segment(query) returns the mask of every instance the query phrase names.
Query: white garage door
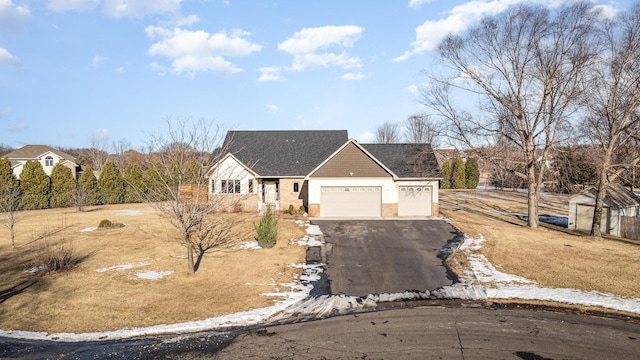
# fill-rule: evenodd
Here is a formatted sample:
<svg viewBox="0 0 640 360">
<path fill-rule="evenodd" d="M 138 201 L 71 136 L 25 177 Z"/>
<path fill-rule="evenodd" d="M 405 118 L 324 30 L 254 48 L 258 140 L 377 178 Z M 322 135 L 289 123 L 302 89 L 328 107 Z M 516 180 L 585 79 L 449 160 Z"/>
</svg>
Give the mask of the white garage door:
<svg viewBox="0 0 640 360">
<path fill-rule="evenodd" d="M 381 217 L 381 187 L 351 187 L 321 187 L 320 213 L 320 217 Z"/>
<path fill-rule="evenodd" d="M 399 188 L 398 209 L 398 216 L 432 216 L 432 200 L 431 187 L 425 186 L 402 186 Z"/>
</svg>

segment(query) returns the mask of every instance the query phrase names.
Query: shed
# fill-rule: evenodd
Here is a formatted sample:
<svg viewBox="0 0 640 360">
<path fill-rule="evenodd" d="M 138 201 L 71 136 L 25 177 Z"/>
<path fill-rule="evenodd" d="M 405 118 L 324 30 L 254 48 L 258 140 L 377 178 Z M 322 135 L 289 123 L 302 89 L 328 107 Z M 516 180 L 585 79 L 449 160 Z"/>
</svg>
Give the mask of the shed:
<svg viewBox="0 0 640 360">
<path fill-rule="evenodd" d="M 621 231 L 621 225 L 625 217 L 640 217 L 640 197 L 619 184 L 610 184 L 605 194 L 601 225 L 601 232 L 616 236 L 624 236 Z M 570 197 L 569 200 L 569 212 L 568 229 L 590 231 L 592 224 L 595 206 L 596 196 L 596 189 L 592 187 Z"/>
</svg>

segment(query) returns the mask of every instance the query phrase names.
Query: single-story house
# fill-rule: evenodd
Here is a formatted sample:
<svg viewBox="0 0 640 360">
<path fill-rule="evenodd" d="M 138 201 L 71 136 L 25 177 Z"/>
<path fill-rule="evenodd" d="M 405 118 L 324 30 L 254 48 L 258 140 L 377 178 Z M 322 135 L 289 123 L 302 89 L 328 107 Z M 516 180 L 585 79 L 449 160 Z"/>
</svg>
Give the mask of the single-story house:
<svg viewBox="0 0 640 360">
<path fill-rule="evenodd" d="M 601 232 L 616 236 L 622 236 L 621 231 L 622 217 L 640 217 L 640 197 L 619 184 L 610 184 L 605 196 L 601 224 Z M 569 211 L 568 228 L 576 230 L 590 231 L 593 221 L 596 197 L 596 188 L 590 188 L 569 197 Z"/>
<path fill-rule="evenodd" d="M 296 209 L 303 205 L 311 217 L 353 217 L 368 218 L 413 216 L 424 217 L 438 215 L 438 184 L 442 176 L 433 151 L 428 144 L 360 144 L 354 139 L 349 139 L 346 130 L 333 131 L 228 131 L 219 159 L 208 171 L 209 191 L 212 196 L 242 196 L 244 210 L 260 210 L 265 206 L 271 206 L 276 209 L 285 209 L 292 205 Z"/>
<path fill-rule="evenodd" d="M 32 160 L 40 162 L 46 174 L 50 177 L 54 166 L 59 163 L 61 163 L 72 170 L 73 176 L 77 178 L 81 170 L 80 165 L 77 164 L 74 156 L 45 145 L 25 145 L 22 148 L 12 151 L 4 156 L 10 160 L 13 172 L 18 179 L 27 161 Z"/>
</svg>

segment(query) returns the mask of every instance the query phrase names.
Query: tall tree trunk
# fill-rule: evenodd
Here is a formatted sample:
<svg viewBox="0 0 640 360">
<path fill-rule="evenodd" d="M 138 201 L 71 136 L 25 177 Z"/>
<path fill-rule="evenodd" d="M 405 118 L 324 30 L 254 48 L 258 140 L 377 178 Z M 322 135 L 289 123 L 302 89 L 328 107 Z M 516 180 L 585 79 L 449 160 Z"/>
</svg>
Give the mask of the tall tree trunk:
<svg viewBox="0 0 640 360">
<path fill-rule="evenodd" d="M 602 220 L 602 216 L 604 204 L 604 200 L 607 190 L 609 186 L 609 181 L 607 177 L 607 170 L 609 166 L 610 162 L 610 155 L 608 151 L 604 159 L 600 173 L 600 178 L 598 182 L 598 186 L 596 194 L 596 198 L 593 217 L 591 230 L 590 235 L 598 238 L 602 237 L 601 226 Z"/>
<path fill-rule="evenodd" d="M 531 165 L 527 175 L 528 187 L 528 226 L 532 228 L 538 228 L 538 195 L 537 197 L 538 188 L 535 181 L 535 174 L 533 173 L 534 169 L 531 169 L 535 166 Z"/>
<path fill-rule="evenodd" d="M 188 268 L 188 272 L 191 276 L 195 274 L 195 267 L 193 255 L 193 247 L 192 247 L 190 242 L 188 241 L 186 242 L 187 252 Z"/>
</svg>

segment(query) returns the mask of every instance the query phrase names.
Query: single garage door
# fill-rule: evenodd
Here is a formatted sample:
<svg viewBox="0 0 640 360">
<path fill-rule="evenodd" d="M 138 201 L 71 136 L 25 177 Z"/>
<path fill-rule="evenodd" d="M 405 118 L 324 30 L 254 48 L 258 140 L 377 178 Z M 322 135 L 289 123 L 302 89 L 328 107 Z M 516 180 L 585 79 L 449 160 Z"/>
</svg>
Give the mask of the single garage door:
<svg viewBox="0 0 640 360">
<path fill-rule="evenodd" d="M 432 216 L 432 198 L 431 187 L 425 186 L 402 186 L 399 188 L 398 209 L 398 216 Z"/>
<path fill-rule="evenodd" d="M 591 230 L 595 207 L 590 205 L 577 204 L 576 225 L 576 229 L 579 230 L 589 231 Z M 609 208 L 603 208 L 601 224 L 600 228 L 603 233 L 606 233 L 607 229 L 607 220 L 609 217 Z"/>
<path fill-rule="evenodd" d="M 381 187 L 351 187 L 321 187 L 320 214 L 321 217 L 381 217 Z"/>
</svg>

